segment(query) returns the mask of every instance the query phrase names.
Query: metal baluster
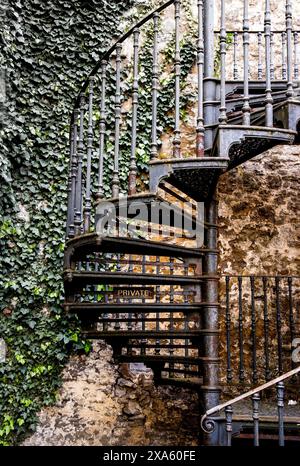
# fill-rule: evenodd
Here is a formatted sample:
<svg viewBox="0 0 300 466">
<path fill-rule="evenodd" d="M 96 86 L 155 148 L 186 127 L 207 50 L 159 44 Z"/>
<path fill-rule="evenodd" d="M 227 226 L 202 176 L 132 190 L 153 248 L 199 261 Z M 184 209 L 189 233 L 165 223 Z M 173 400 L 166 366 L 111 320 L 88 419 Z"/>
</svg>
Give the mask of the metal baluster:
<svg viewBox="0 0 300 466">
<path fill-rule="evenodd" d="M 174 314 L 172 310 L 170 312 L 170 331 L 173 332 L 174 330 Z M 170 287 L 170 304 L 174 304 L 174 287 L 172 284 Z M 170 275 L 174 275 L 174 258 L 170 256 Z M 171 337 L 170 342 L 170 349 L 169 353 L 171 357 L 174 355 L 174 349 L 173 347 L 174 341 Z M 171 361 L 169 365 L 170 369 L 170 377 L 174 377 L 174 373 L 173 371 L 174 367 L 174 363 Z"/>
<path fill-rule="evenodd" d="M 119 196 L 119 188 L 120 184 L 119 175 L 119 162 L 120 136 L 121 110 L 121 58 L 122 44 L 116 44 L 116 82 L 115 105 L 115 141 L 114 160 L 114 164 L 112 184 L 112 196 L 115 198 Z"/>
<path fill-rule="evenodd" d="M 134 57 L 133 74 L 133 82 L 132 105 L 132 115 L 131 146 L 131 150 L 129 178 L 128 194 L 132 195 L 136 193 L 136 178 L 137 174 L 136 155 L 137 131 L 137 123 L 139 88 L 138 73 L 139 69 L 139 39 L 140 33 L 139 29 L 135 29 L 133 36 Z"/>
<path fill-rule="evenodd" d="M 104 198 L 104 193 L 103 178 L 105 146 L 106 121 L 106 87 L 107 61 L 103 60 L 101 64 L 101 95 L 100 112 L 99 135 L 100 136 L 99 143 L 99 159 L 98 182 L 98 191 L 95 198 L 99 201 Z"/>
<path fill-rule="evenodd" d="M 271 32 L 270 39 L 270 74 L 271 80 L 274 80 L 275 78 L 274 59 L 273 53 L 274 49 L 274 34 L 275 33 Z"/>
<path fill-rule="evenodd" d="M 278 417 L 279 438 L 279 446 L 285 446 L 284 423 L 284 383 L 280 381 L 277 385 L 277 397 Z"/>
<path fill-rule="evenodd" d="M 292 7 L 291 2 L 290 0 L 286 0 L 286 25 L 287 47 L 287 97 L 294 97 L 293 82 L 292 57 L 293 52 L 292 45 L 292 27 L 293 29 L 292 20 Z"/>
<path fill-rule="evenodd" d="M 243 106 L 242 110 L 243 114 L 243 125 L 250 126 L 250 113 L 251 109 L 249 103 L 249 42 L 249 0 L 244 0 L 243 26 L 243 40 L 244 62 L 244 91 Z"/>
<path fill-rule="evenodd" d="M 108 313 L 106 312 L 104 313 L 103 314 L 103 331 L 107 331 L 108 329 Z M 105 296 L 104 301 L 105 299 L 105 304 L 109 304 L 108 289 L 108 285 L 105 285 L 104 296 Z"/>
<path fill-rule="evenodd" d="M 263 291 L 264 313 L 264 342 L 265 364 L 265 374 L 266 380 L 270 380 L 271 376 L 270 368 L 269 351 L 269 323 L 268 308 L 267 291 L 267 287 L 268 281 L 267 277 L 262 277 L 263 283 Z"/>
<path fill-rule="evenodd" d="M 251 296 L 251 325 L 252 347 L 252 377 L 253 383 L 256 383 L 258 379 L 257 368 L 257 357 L 256 336 L 256 321 L 255 300 L 255 280 L 254 276 L 250 276 Z"/>
<path fill-rule="evenodd" d="M 130 311 L 128 314 L 128 331 L 132 331 L 133 330 L 132 321 L 133 315 Z M 133 272 L 133 268 L 132 257 L 133 256 L 129 255 L 128 260 L 128 272 L 129 274 Z M 127 349 L 127 354 L 130 355 L 132 354 L 132 349 L 133 348 L 129 347 Z M 131 297 L 128 301 L 130 305 L 133 301 Z"/>
<path fill-rule="evenodd" d="M 68 214 L 68 237 L 70 238 L 74 237 L 75 231 L 75 227 L 74 223 L 75 219 L 75 205 L 76 189 L 77 167 L 78 162 L 77 157 L 77 144 L 78 120 L 79 110 L 75 109 L 73 116 L 73 121 L 71 133 L 71 140 L 70 151 L 71 161 L 70 168 L 69 191 Z"/>
<path fill-rule="evenodd" d="M 152 79 L 152 129 L 151 156 L 151 160 L 156 159 L 158 150 L 157 137 L 157 104 L 159 84 L 159 76 L 158 53 L 158 46 L 159 18 L 159 14 L 155 13 L 153 17 L 154 26 L 153 33 L 153 56 Z"/>
<path fill-rule="evenodd" d="M 159 276 L 160 274 L 160 258 L 158 255 L 156 258 L 156 275 Z M 159 322 L 160 313 L 158 312 L 156 312 L 156 332 L 159 332 L 160 330 L 160 320 Z M 156 303 L 160 303 L 160 285 L 156 286 Z M 155 354 L 159 355 L 160 353 L 160 341 L 161 340 L 157 339 L 156 340 Z"/>
<path fill-rule="evenodd" d="M 294 316 L 293 307 L 293 296 L 292 291 L 293 281 L 292 277 L 288 277 L 288 285 L 289 305 L 289 315 L 290 331 L 291 351 L 293 347 L 293 342 L 296 333 Z M 291 368 L 295 367 L 294 366 L 292 358 L 291 359 Z"/>
<path fill-rule="evenodd" d="M 93 139 L 93 95 L 94 77 L 90 77 L 89 82 L 89 93 L 88 116 L 88 121 L 87 144 L 87 160 L 86 183 L 85 201 L 84 214 L 84 232 L 88 232 L 90 229 L 91 205 L 91 171 L 92 161 Z"/>
<path fill-rule="evenodd" d="M 276 303 L 276 321 L 277 333 L 278 355 L 278 364 L 279 374 L 283 373 L 282 349 L 282 324 L 281 315 L 280 294 L 280 277 L 276 277 L 275 280 Z"/>
<path fill-rule="evenodd" d="M 181 68 L 180 45 L 180 29 L 179 31 L 180 23 L 180 12 L 181 0 L 174 0 L 175 14 L 175 125 L 174 129 L 173 150 L 173 154 L 174 158 L 179 158 L 181 155 L 181 142 L 180 119 L 180 86 Z"/>
<path fill-rule="evenodd" d="M 188 332 L 189 328 L 188 323 L 188 317 L 187 313 L 185 313 L 184 318 L 184 331 L 187 332 Z M 189 343 L 189 339 L 185 339 L 185 358 L 188 358 L 189 356 L 189 349 L 188 347 Z M 189 363 L 186 362 L 184 365 L 185 371 L 184 377 L 186 378 L 188 377 L 187 372 L 189 371 L 190 367 L 189 368 Z M 187 305 L 188 305 L 188 291 L 184 290 L 184 304 Z M 188 275 L 188 267 L 185 263 L 184 271 L 185 269 L 185 275 Z"/>
<path fill-rule="evenodd" d="M 74 126 L 73 123 L 70 129 L 69 142 L 70 152 L 69 150 L 70 158 L 69 156 L 68 178 L 68 197 L 67 220 L 67 227 L 66 234 L 67 238 L 73 237 L 74 235 L 74 231 L 73 218 L 74 210 L 72 207 L 72 167 L 74 155 Z M 74 112 L 72 116 L 73 118 L 73 122 L 74 120 Z M 75 180 L 76 182 L 76 178 L 75 176 Z"/>
<path fill-rule="evenodd" d="M 295 31 L 294 34 L 294 79 L 296 82 L 299 78 L 299 72 L 298 53 L 298 32 Z"/>
<path fill-rule="evenodd" d="M 265 123 L 267 127 L 273 127 L 273 99 L 272 95 L 271 74 L 270 56 L 271 52 L 271 19 L 270 4 L 270 0 L 265 0 L 265 15 L 264 20 L 265 42 L 265 55 L 266 77 L 266 101 L 265 110 L 266 114 Z"/>
<path fill-rule="evenodd" d="M 259 405 L 260 397 L 259 393 L 257 393 L 252 396 L 252 414 L 254 429 L 254 446 L 257 447 L 259 446 Z"/>
<path fill-rule="evenodd" d="M 203 26 L 203 0 L 198 0 L 198 31 L 197 54 L 197 62 L 198 84 L 198 105 L 197 128 L 196 157 L 200 157 L 204 156 L 204 119 L 203 106 L 204 96 L 203 92 L 204 90 L 203 86 L 204 68 L 204 49 Z"/>
<path fill-rule="evenodd" d="M 141 355 L 145 355 L 146 353 L 147 338 L 142 338 L 141 343 Z M 145 255 L 142 255 L 141 258 L 141 263 L 142 267 L 141 269 L 141 273 L 144 274 L 146 273 L 146 259 Z M 143 313 L 141 323 L 142 330 L 144 333 L 146 329 L 146 325 L 145 318 L 146 317 L 145 313 Z M 142 304 L 145 304 L 145 299 L 143 296 L 142 300 Z"/>
<path fill-rule="evenodd" d="M 239 357 L 239 379 L 242 383 L 245 379 L 244 362 L 244 357 L 243 350 L 244 352 L 243 343 L 243 317 L 242 286 L 242 277 L 238 277 L 239 303 L 239 348 L 240 352 Z"/>
<path fill-rule="evenodd" d="M 238 33 L 236 32 L 234 32 L 234 40 L 233 44 L 234 48 L 233 59 L 233 78 L 234 80 L 238 80 L 238 65 L 237 61 L 238 45 Z"/>
<path fill-rule="evenodd" d="M 262 80 L 263 78 L 263 73 L 262 54 L 262 32 L 258 32 L 257 36 L 258 40 L 258 80 Z"/>
<path fill-rule="evenodd" d="M 227 123 L 226 107 L 226 38 L 227 40 L 226 31 L 225 6 L 225 0 L 221 0 L 221 17 L 220 40 L 220 54 L 221 58 L 220 62 L 221 70 L 221 74 L 220 97 L 220 112 L 219 121 L 222 125 Z"/>
<path fill-rule="evenodd" d="M 287 61 L 286 54 L 286 34 L 284 31 L 282 34 L 282 78 L 283 80 L 287 80 L 287 64 L 286 59 Z"/>
<path fill-rule="evenodd" d="M 79 128 L 78 151 L 78 155 L 77 174 L 76 183 L 75 206 L 76 211 L 75 214 L 75 219 L 74 223 L 75 229 L 75 235 L 79 235 L 81 233 L 82 213 L 82 185 L 83 181 L 82 174 L 82 166 L 84 150 L 84 118 L 85 102 L 85 98 L 84 94 L 81 94 L 80 99 L 80 121 Z"/>
<path fill-rule="evenodd" d="M 227 382 L 231 384 L 233 376 L 232 378 L 231 359 L 231 325 L 230 304 L 230 277 L 226 275 L 226 334 L 227 356 Z"/>
<path fill-rule="evenodd" d="M 226 446 L 231 446 L 232 442 L 232 423 L 233 411 L 232 406 L 227 406 L 225 409 L 226 427 Z"/>
</svg>

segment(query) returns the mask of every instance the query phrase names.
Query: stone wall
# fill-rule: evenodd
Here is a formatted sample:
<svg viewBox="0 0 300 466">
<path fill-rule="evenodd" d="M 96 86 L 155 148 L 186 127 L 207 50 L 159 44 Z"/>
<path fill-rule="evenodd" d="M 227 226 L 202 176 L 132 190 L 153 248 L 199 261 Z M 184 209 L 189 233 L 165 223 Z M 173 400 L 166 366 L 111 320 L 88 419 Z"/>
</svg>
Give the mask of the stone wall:
<svg viewBox="0 0 300 466">
<path fill-rule="evenodd" d="M 170 389 L 163 387 L 156 388 L 153 384 L 151 373 L 147 371 L 139 372 L 131 372 L 126 364 L 118 366 L 113 364 L 111 348 L 101 342 L 94 343 L 93 352 L 88 356 L 77 356 L 71 358 L 63 373 L 63 385 L 59 393 L 57 404 L 44 410 L 40 413 L 38 426 L 36 432 L 23 443 L 27 446 L 40 445 L 55 445 L 72 446 L 85 445 L 89 446 L 126 445 L 197 445 L 198 425 L 199 419 L 197 415 L 198 410 L 197 397 L 193 392 L 176 388 Z"/>
</svg>

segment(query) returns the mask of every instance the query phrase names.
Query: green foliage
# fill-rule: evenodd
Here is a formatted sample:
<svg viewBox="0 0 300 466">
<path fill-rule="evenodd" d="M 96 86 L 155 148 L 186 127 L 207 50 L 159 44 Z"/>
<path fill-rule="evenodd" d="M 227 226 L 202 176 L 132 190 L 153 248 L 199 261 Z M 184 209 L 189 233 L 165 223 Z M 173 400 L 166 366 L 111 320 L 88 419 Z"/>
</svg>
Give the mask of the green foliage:
<svg viewBox="0 0 300 466">
<path fill-rule="evenodd" d="M 17 444 L 35 425 L 37 411 L 55 401 L 61 370 L 71 351 L 90 352 L 90 343 L 81 339 L 77 321 L 67 316 L 62 310 L 63 293 L 61 272 L 63 255 L 67 198 L 69 117 L 73 102 L 82 82 L 100 58 L 100 54 L 111 42 L 113 32 L 119 36 L 120 17 L 133 6 L 134 0 L 103 1 L 99 0 L 53 0 L 46 2 L 40 0 L 2 1 L 2 18 L 0 66 L 5 73 L 7 99 L 0 108 L 0 336 L 4 338 L 8 348 L 7 362 L 0 364 L 0 445 Z M 149 26 L 140 59 L 140 100 L 138 144 L 139 191 L 148 184 L 147 166 L 150 152 L 151 116 L 152 28 Z M 159 134 L 174 126 L 174 73 L 171 65 L 169 75 L 162 80 L 158 104 Z M 194 34 L 192 30 L 187 32 L 182 44 L 182 118 L 193 97 L 185 81 L 195 59 Z M 125 191 L 130 154 L 130 110 L 122 133 L 120 146 L 122 158 L 120 164 L 122 186 Z M 106 164 L 106 194 L 110 192 L 109 174 L 111 170 L 113 141 L 113 98 L 108 112 L 108 138 Z M 124 99 L 129 98 L 131 74 L 128 68 L 123 71 L 124 85 Z M 171 63 L 174 52 L 174 41 L 170 40 L 164 54 L 165 64 Z M 113 97 L 115 89 L 114 76 L 110 76 L 107 92 Z M 103 297 L 99 287 L 99 301 Z M 145 3 L 140 10 L 145 13 Z M 95 124 L 100 116 L 95 114 Z"/>
<path fill-rule="evenodd" d="M 60 383 L 60 372 L 71 350 L 87 352 L 91 349 L 89 343 L 81 340 L 77 323 L 63 314 L 61 306 L 63 291 L 61 278 L 67 197 L 67 180 L 68 158 L 67 148 L 69 116 L 73 101 L 83 80 L 99 59 L 101 53 L 111 42 L 113 32 L 119 34 L 120 17 L 134 4 L 133 0 L 113 1 L 52 0 L 47 3 L 41 0 L 1 1 L 0 66 L 6 85 L 6 100 L 1 102 L 0 135 L 0 336 L 4 338 L 8 347 L 7 363 L 0 364 L 0 446 L 17 443 L 27 431 L 34 428 L 37 410 L 53 402 Z"/>
</svg>

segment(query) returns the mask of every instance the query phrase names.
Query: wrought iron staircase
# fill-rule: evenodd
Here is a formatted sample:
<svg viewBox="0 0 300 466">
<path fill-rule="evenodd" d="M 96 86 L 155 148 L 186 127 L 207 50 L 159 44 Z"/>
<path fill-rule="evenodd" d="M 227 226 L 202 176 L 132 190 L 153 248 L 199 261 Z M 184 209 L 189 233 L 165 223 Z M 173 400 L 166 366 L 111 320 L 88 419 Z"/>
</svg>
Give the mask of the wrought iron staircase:
<svg viewBox="0 0 300 466">
<path fill-rule="evenodd" d="M 242 31 L 234 31 L 234 42 L 230 46 L 226 29 L 226 0 L 221 0 L 220 32 L 213 32 L 215 12 L 213 2 L 198 0 L 194 36 L 194 66 L 190 70 L 190 78 L 194 77 L 196 96 L 189 99 L 186 109 L 197 114 L 192 129 L 194 136 L 193 150 L 185 140 L 187 126 L 182 117 L 182 70 L 181 51 L 186 19 L 180 0 L 170 0 L 135 25 L 107 51 L 84 83 L 75 102 L 70 125 L 70 154 L 67 238 L 64 264 L 65 310 L 79 316 L 84 336 L 94 339 L 103 339 L 112 345 L 116 362 L 122 363 L 141 362 L 152 369 L 156 383 L 190 387 L 199 391 L 203 413 L 219 404 L 220 387 L 218 346 L 219 340 L 219 289 L 217 235 L 218 208 L 215 192 L 219 177 L 224 173 L 278 144 L 292 144 L 297 136 L 300 118 L 300 103 L 296 81 L 298 70 L 296 54 L 292 54 L 293 46 L 297 51 L 290 1 L 286 2 L 285 30 L 282 34 L 282 76 L 276 79 L 272 54 L 275 32 L 271 31 L 270 4 L 267 0 L 263 33 L 249 31 L 248 0 L 241 2 Z M 139 125 L 139 117 L 143 111 L 140 102 L 146 91 L 138 85 L 142 64 L 140 57 L 144 42 L 151 37 L 151 69 L 148 73 L 148 97 L 152 101 L 150 126 L 145 129 Z M 173 127 L 161 128 L 160 97 L 168 74 L 172 75 L 173 93 L 167 112 Z M 173 26 L 173 70 L 163 58 L 163 31 L 166 18 Z M 249 63 L 249 37 L 253 35 L 258 38 L 257 69 L 253 71 Z M 220 71 L 216 70 L 215 53 L 220 55 Z M 243 63 L 243 81 L 239 77 L 238 66 Z M 230 71 L 226 61 L 231 53 L 233 57 Z M 242 38 L 242 50 L 239 46 L 238 38 Z M 145 158 L 140 160 L 140 147 Z"/>
</svg>

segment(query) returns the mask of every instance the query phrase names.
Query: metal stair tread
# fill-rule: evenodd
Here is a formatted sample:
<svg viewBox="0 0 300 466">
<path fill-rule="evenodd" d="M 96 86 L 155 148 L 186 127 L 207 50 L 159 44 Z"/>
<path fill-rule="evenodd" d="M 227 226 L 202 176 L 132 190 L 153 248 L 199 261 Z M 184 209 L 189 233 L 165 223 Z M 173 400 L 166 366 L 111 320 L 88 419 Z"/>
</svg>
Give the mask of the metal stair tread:
<svg viewBox="0 0 300 466">
<path fill-rule="evenodd" d="M 169 363 L 167 362 L 173 363 L 197 365 L 203 361 L 203 358 L 199 357 L 190 357 L 180 356 L 158 355 L 148 355 L 150 354 L 142 355 L 130 355 L 118 355 L 116 359 L 120 362 L 138 362 L 151 363 L 149 362 L 158 363 L 158 362 L 165 363 Z"/>
<path fill-rule="evenodd" d="M 103 237 L 96 233 L 90 233 L 68 240 L 66 244 L 66 252 L 69 252 L 70 257 L 78 260 L 85 257 L 88 254 L 96 252 L 118 252 L 139 255 L 156 255 L 176 257 L 195 258 L 203 257 L 206 252 L 211 250 L 205 249 L 188 248 L 158 241 L 150 241 L 142 239 L 115 237 Z"/>
<path fill-rule="evenodd" d="M 74 283 L 78 282 L 92 284 L 99 283 L 99 279 L 101 283 L 120 284 L 141 284 L 145 283 L 162 284 L 198 284 L 205 281 L 207 278 L 210 279 L 219 278 L 216 276 L 209 276 L 201 275 L 197 276 L 173 275 L 161 275 L 142 273 L 139 274 L 122 272 L 84 272 L 66 271 L 64 277 L 66 283 Z"/>
<path fill-rule="evenodd" d="M 135 331 L 125 330 L 121 330 L 111 331 L 94 330 L 86 331 L 82 331 L 83 335 L 89 338 L 105 339 L 114 338 L 118 338 L 120 339 L 124 338 L 133 339 L 137 338 L 158 339 L 177 339 L 193 338 L 201 335 L 206 331 L 202 330 L 172 331 L 168 330 L 164 331 L 157 331 L 153 330 L 143 331 L 137 330 Z"/>
<path fill-rule="evenodd" d="M 216 306 L 220 304 L 216 303 L 208 303 L 204 302 L 198 303 L 186 303 L 182 304 L 166 303 L 167 304 L 159 303 L 110 303 L 83 303 L 65 303 L 64 307 L 67 311 L 74 312 L 98 311 L 99 313 L 112 312 L 112 311 L 119 312 L 142 313 L 146 312 L 146 313 L 157 312 L 172 312 L 199 311 L 199 309 L 205 306 Z"/>
</svg>

